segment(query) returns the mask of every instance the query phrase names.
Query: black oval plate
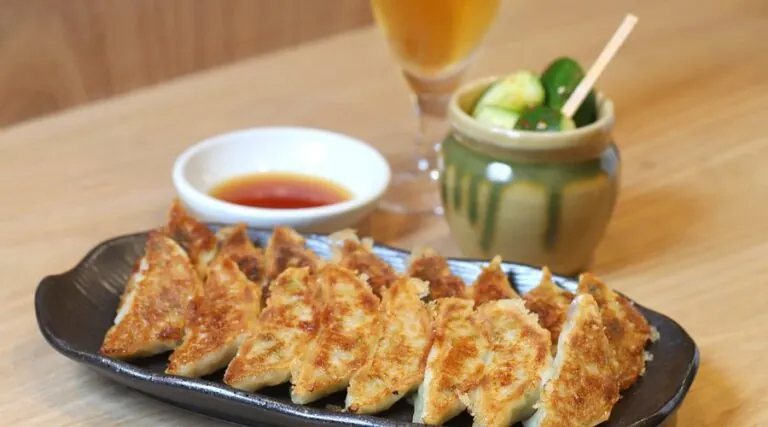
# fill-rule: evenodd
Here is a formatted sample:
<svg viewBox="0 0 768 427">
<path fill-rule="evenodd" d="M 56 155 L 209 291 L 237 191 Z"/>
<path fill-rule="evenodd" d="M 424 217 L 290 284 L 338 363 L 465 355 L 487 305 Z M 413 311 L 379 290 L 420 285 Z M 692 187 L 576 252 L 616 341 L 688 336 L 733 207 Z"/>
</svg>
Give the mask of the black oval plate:
<svg viewBox="0 0 768 427">
<path fill-rule="evenodd" d="M 98 351 L 104 335 L 113 322 L 117 304 L 134 261 L 142 255 L 147 232 L 113 238 L 93 248 L 75 268 L 65 273 L 44 278 L 38 286 L 35 297 L 35 307 L 39 328 L 50 345 L 62 354 L 95 370 L 120 383 L 170 404 L 212 417 L 249 426 L 269 425 L 290 427 L 348 425 L 374 427 L 412 426 L 412 406 L 403 400 L 389 410 L 376 416 L 365 416 L 342 413 L 337 409 L 343 406 L 343 392 L 307 406 L 294 405 L 290 402 L 287 384 L 253 393 L 243 392 L 223 385 L 220 374 L 202 379 L 191 379 L 164 375 L 168 355 L 128 362 L 114 360 L 100 355 Z M 631 426 L 640 427 L 660 425 L 674 413 L 683 400 L 695 377 L 699 362 L 698 350 L 692 338 L 672 319 L 638 305 L 650 323 L 660 331 L 661 339 L 647 348 L 655 357 L 649 362 L 645 376 L 623 394 L 605 427 Z M 505 262 L 503 267 L 518 291 L 524 294 L 538 284 L 541 274 L 538 268 Z M 449 259 L 452 271 L 469 283 L 473 281 L 486 261 L 476 260 Z M 377 244 L 374 252 L 401 272 L 405 268 L 409 252 Z M 321 256 L 328 257 L 330 253 L 327 235 L 306 235 L 307 245 Z M 257 244 L 264 246 L 272 231 L 250 229 L 249 234 Z M 472 420 L 466 413 L 448 422 L 446 426 L 471 426 Z M 572 291 L 577 283 L 571 278 L 557 277 L 555 282 Z"/>
</svg>

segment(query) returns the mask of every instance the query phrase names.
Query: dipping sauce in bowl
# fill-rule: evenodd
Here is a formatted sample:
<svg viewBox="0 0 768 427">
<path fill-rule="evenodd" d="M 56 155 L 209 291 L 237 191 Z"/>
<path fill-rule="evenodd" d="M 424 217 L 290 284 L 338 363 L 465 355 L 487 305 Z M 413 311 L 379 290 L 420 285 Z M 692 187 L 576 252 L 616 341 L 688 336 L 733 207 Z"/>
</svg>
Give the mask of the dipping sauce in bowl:
<svg viewBox="0 0 768 427">
<path fill-rule="evenodd" d="M 220 200 L 239 205 L 253 207 L 273 209 L 294 209 L 311 208 L 332 205 L 350 200 L 353 196 L 348 190 L 337 184 L 325 179 L 308 175 L 289 173 L 265 172 L 238 176 L 222 182 L 211 189 L 210 195 Z"/>
<path fill-rule="evenodd" d="M 369 144 L 349 136 L 326 130 L 297 127 L 260 127 L 230 132 L 214 136 L 191 146 L 177 157 L 172 172 L 174 186 L 185 207 L 201 221 L 222 224 L 244 223 L 255 228 L 273 228 L 277 226 L 288 226 L 302 232 L 328 233 L 357 226 L 364 218 L 375 210 L 379 200 L 389 186 L 390 168 L 385 158 Z"/>
</svg>

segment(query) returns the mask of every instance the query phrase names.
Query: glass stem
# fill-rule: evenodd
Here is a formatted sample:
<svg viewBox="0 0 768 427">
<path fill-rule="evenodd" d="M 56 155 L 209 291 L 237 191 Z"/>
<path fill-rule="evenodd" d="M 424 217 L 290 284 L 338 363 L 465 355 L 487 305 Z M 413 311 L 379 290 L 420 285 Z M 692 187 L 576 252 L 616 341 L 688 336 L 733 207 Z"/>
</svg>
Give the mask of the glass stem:
<svg viewBox="0 0 768 427">
<path fill-rule="evenodd" d="M 415 101 L 414 105 L 419 123 L 419 131 L 416 140 L 416 144 L 417 166 L 419 170 L 426 171 L 430 171 L 433 179 L 437 179 L 437 154 L 439 150 L 441 141 L 444 139 L 448 130 L 448 124 L 446 118 L 447 109 L 451 94 L 416 93 L 415 97 Z"/>
</svg>

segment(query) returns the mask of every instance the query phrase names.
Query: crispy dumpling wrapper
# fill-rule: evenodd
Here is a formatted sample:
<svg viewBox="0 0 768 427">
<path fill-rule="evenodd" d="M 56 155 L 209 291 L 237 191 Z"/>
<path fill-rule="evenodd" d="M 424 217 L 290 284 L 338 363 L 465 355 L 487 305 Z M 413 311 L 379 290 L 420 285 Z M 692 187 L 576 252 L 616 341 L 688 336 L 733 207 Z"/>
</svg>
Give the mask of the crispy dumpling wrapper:
<svg viewBox="0 0 768 427">
<path fill-rule="evenodd" d="M 373 293 L 369 285 L 353 272 L 335 264 L 328 263 L 318 272 L 316 277 L 322 308 L 318 331 L 301 358 L 295 360 L 291 368 L 291 398 L 294 403 L 305 404 L 346 388 L 355 372 L 365 364 L 374 347 L 376 327 L 380 301 Z"/>
<path fill-rule="evenodd" d="M 250 332 L 260 312 L 261 292 L 260 285 L 252 282 L 239 268 L 236 262 L 228 256 L 224 255 L 216 258 L 211 264 L 205 281 L 193 298 L 188 310 L 183 343 L 171 355 L 166 373 L 188 377 L 199 377 L 213 373 L 226 366 L 235 355 L 240 345 Z"/>
<path fill-rule="evenodd" d="M 434 340 L 428 355 L 423 383 L 419 386 L 414 403 L 413 422 L 439 425 L 458 415 L 466 409 L 466 405 L 459 399 L 459 395 L 475 388 L 482 377 L 484 366 L 483 356 L 486 352 L 487 344 L 477 325 L 472 319 L 474 302 L 469 299 L 449 297 L 432 301 L 429 306 L 433 314 Z"/>
<path fill-rule="evenodd" d="M 312 251 L 305 246 L 305 240 L 301 235 L 291 228 L 281 226 L 275 228 L 267 244 L 265 251 L 265 272 L 266 280 L 270 281 L 273 280 L 289 267 L 308 267 L 311 273 L 315 272 L 323 265 L 323 261 Z"/>
<path fill-rule="evenodd" d="M 377 321 L 376 342 L 373 351 L 366 364 L 354 374 L 350 381 L 346 399 L 346 409 L 350 412 L 365 414 L 377 413 L 387 409 L 422 384 L 427 355 L 432 341 L 432 327 L 431 316 L 427 307 L 421 300 L 428 292 L 427 284 L 419 279 L 404 277 L 394 282 L 390 287 L 383 290 L 383 297 Z"/>
<path fill-rule="evenodd" d="M 600 309 L 603 324 L 615 355 L 615 365 L 619 378 L 619 383 L 622 390 L 628 388 L 636 382 L 638 378 L 644 374 L 647 357 L 645 347 L 651 338 L 651 329 L 647 321 L 639 311 L 628 299 L 614 291 L 593 275 L 589 273 L 585 273 L 580 276 L 578 289 L 579 293 L 589 294 L 595 299 Z"/>
<path fill-rule="evenodd" d="M 215 258 L 217 251 L 216 235 L 206 226 L 190 215 L 184 208 L 178 199 L 174 199 L 168 214 L 168 220 L 164 231 L 186 251 L 201 278 L 205 278 L 209 263 Z"/>
<path fill-rule="evenodd" d="M 468 290 L 469 295 L 474 299 L 475 303 L 478 307 L 486 302 L 491 301 L 512 298 L 519 298 L 519 296 L 512 287 L 508 277 L 501 267 L 501 256 L 495 256 L 488 265 L 484 267 L 472 285 Z"/>
<path fill-rule="evenodd" d="M 467 298 L 467 293 L 466 286 L 462 279 L 452 273 L 446 259 L 430 248 L 417 248 L 410 257 L 409 266 L 407 270 L 407 275 L 423 280 L 429 283 L 430 291 L 430 299 L 436 299 L 450 297 Z"/>
<path fill-rule="evenodd" d="M 270 297 L 253 330 L 253 334 L 245 341 L 228 367 L 224 377 L 225 383 L 239 389 L 250 391 L 287 382 L 290 378 L 290 367 L 292 362 L 302 357 L 308 343 L 316 332 L 318 325 L 318 304 L 316 300 L 314 280 L 311 276 L 308 267 L 290 267 L 278 276 L 270 285 Z"/>
<path fill-rule="evenodd" d="M 200 285 L 200 278 L 183 248 L 161 231 L 152 231 L 149 235 L 145 248 L 145 252 L 129 279 L 119 305 L 114 324 L 107 332 L 99 352 L 107 356 L 122 359 L 150 356 L 174 349 L 181 343 L 184 333 L 186 310 L 195 291 Z"/>
<path fill-rule="evenodd" d="M 526 309 L 521 298 L 490 301 L 479 307 L 474 314 L 474 319 L 488 342 L 487 350 L 483 358 L 485 366 L 480 382 L 474 389 L 460 396 L 467 406 L 474 419 L 473 427 L 508 427 L 531 416 L 534 411 L 534 404 L 538 401 L 542 374 L 550 367 L 552 360 L 550 350 L 551 344 L 549 332 L 539 325 L 537 316 Z"/>
<path fill-rule="evenodd" d="M 558 339 L 557 350 L 554 360 L 549 370 L 543 376 L 540 398 L 533 416 L 524 422 L 525 427 L 594 426 L 608 420 L 613 407 L 619 399 L 619 388 L 613 360 L 612 349 L 605 332 L 598 306 L 593 297 L 587 294 L 582 294 L 577 296 L 569 307 L 565 323 Z"/>
<path fill-rule="evenodd" d="M 372 250 L 373 240 L 364 238 L 360 240 L 354 230 L 347 229 L 330 235 L 333 254 L 333 261 L 342 266 L 366 277 L 369 284 L 376 295 L 381 297 L 384 289 L 388 288 L 398 277 L 394 269 L 387 263 L 378 257 Z"/>
<path fill-rule="evenodd" d="M 547 267 L 542 267 L 542 278 L 538 286 L 523 296 L 525 302 L 526 308 L 538 316 L 540 324 L 546 329 L 550 331 L 554 351 L 558 341 L 559 336 L 567 315 L 568 308 L 573 300 L 574 295 L 566 290 L 559 287 L 553 282 L 551 272 Z"/>
</svg>

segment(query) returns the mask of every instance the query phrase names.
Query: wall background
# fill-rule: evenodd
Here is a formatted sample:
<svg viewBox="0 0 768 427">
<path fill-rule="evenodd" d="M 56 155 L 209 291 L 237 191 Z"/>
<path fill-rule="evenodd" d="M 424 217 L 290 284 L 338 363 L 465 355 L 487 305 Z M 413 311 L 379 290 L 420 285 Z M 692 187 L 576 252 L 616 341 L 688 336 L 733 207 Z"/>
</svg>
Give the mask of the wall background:
<svg viewBox="0 0 768 427">
<path fill-rule="evenodd" d="M 362 0 L 0 0 L 0 127 L 98 99 L 111 96 L 232 61 L 313 40 L 369 24 L 372 20 L 368 1 Z"/>
</svg>

